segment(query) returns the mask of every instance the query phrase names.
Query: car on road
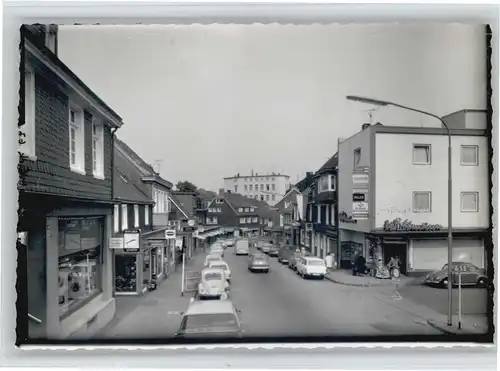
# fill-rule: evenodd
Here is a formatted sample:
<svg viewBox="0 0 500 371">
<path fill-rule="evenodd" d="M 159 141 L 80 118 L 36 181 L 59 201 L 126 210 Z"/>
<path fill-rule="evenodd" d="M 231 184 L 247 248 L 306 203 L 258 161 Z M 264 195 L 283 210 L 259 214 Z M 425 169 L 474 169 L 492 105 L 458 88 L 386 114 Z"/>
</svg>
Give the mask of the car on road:
<svg viewBox="0 0 500 371">
<path fill-rule="evenodd" d="M 260 246 L 260 250 L 264 253 L 268 254 L 272 246 L 272 244 L 268 242 L 262 242 Z"/>
<path fill-rule="evenodd" d="M 210 254 L 218 253 L 219 254 L 223 257 L 224 257 L 224 248 L 221 243 L 215 243 L 210 246 Z"/>
<path fill-rule="evenodd" d="M 204 266 L 207 267 L 211 261 L 217 261 L 222 260 L 222 256 L 218 253 L 214 254 L 215 253 L 211 253 L 206 256 Z"/>
<path fill-rule="evenodd" d="M 275 245 L 271 245 L 269 251 L 268 250 L 268 255 L 272 257 L 278 257 L 279 255 L 279 250 L 277 246 Z"/>
<path fill-rule="evenodd" d="M 189 338 L 223 336 L 241 338 L 244 331 L 239 316 L 240 310 L 236 309 L 231 300 L 217 301 L 200 301 L 192 300 L 189 305 L 185 313 L 182 313 L 181 323 L 179 329 L 175 334 L 176 337 Z"/>
<path fill-rule="evenodd" d="M 302 254 L 301 253 L 296 251 L 297 252 L 294 252 L 290 255 L 288 263 L 288 267 L 293 270 L 296 270 L 297 266 L 297 262 L 302 256 Z"/>
<path fill-rule="evenodd" d="M 230 238 L 226 240 L 226 243 L 227 247 L 231 247 L 235 246 L 236 242 L 234 238 Z"/>
<path fill-rule="evenodd" d="M 293 246 L 289 245 L 285 245 L 280 247 L 278 257 L 278 262 L 282 263 L 283 264 L 288 264 L 290 257 L 294 252 L 297 249 Z"/>
<path fill-rule="evenodd" d="M 219 261 L 210 261 L 208 267 L 212 268 L 220 268 L 224 271 L 226 278 L 226 279 L 229 283 L 231 280 L 231 271 L 229 266 L 226 261 L 222 260 L 217 260 Z"/>
<path fill-rule="evenodd" d="M 452 270 L 453 274 L 452 281 L 452 285 L 458 285 L 458 275 L 461 274 L 461 284 L 464 286 L 473 286 L 486 287 L 488 283 L 488 279 L 485 270 L 467 262 L 452 262 Z M 431 286 L 448 287 L 448 264 L 445 264 L 441 270 L 429 273 L 424 279 L 424 284 Z"/>
<path fill-rule="evenodd" d="M 270 267 L 267 256 L 262 254 L 255 254 L 250 257 L 248 265 L 248 270 L 253 273 L 254 272 L 263 272 L 267 273 L 270 271 Z"/>
<path fill-rule="evenodd" d="M 235 253 L 237 255 L 249 255 L 249 241 L 246 239 L 240 239 L 236 242 Z"/>
<path fill-rule="evenodd" d="M 229 285 L 226 279 L 225 273 L 223 269 L 219 267 L 209 267 L 202 270 L 200 277 L 200 281 L 198 285 L 198 289 L 197 296 L 201 299 L 221 299 L 223 300 L 228 298 Z"/>
<path fill-rule="evenodd" d="M 302 278 L 315 277 L 322 279 L 324 278 L 327 272 L 325 261 L 323 259 L 316 257 L 308 257 L 302 256 L 297 262 L 297 272 Z"/>
</svg>

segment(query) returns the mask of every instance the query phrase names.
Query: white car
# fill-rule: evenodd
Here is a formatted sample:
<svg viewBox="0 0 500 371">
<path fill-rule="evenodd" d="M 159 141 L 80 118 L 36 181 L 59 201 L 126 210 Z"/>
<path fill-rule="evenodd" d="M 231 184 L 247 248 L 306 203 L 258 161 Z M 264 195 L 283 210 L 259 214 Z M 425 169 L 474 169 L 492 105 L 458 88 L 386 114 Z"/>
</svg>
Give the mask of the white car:
<svg viewBox="0 0 500 371">
<path fill-rule="evenodd" d="M 215 243 L 210 246 L 210 254 L 220 254 L 223 258 L 224 254 L 224 247 L 219 243 Z"/>
<path fill-rule="evenodd" d="M 327 269 L 324 260 L 320 258 L 314 257 L 301 257 L 297 262 L 297 272 L 302 278 L 313 277 L 317 277 L 323 279 L 327 273 Z"/>
<path fill-rule="evenodd" d="M 200 280 L 198 287 L 198 296 L 200 299 L 211 298 L 217 298 L 223 300 L 228 299 L 228 293 L 229 285 L 226 279 L 225 272 L 220 268 L 212 267 L 202 269 Z"/>
<path fill-rule="evenodd" d="M 241 239 L 237 241 L 235 249 L 235 254 L 238 255 L 249 255 L 249 241 L 246 239 Z"/>
<path fill-rule="evenodd" d="M 217 261 L 222 260 L 222 256 L 221 255 L 217 253 L 218 254 L 211 254 L 213 253 L 206 255 L 204 266 L 207 267 L 211 261 Z"/>
<path fill-rule="evenodd" d="M 225 274 L 226 278 L 226 279 L 229 283 L 231 279 L 231 271 L 229 265 L 223 260 L 220 260 L 216 261 L 210 261 L 208 267 L 211 268 L 219 268 L 223 270 Z"/>
</svg>

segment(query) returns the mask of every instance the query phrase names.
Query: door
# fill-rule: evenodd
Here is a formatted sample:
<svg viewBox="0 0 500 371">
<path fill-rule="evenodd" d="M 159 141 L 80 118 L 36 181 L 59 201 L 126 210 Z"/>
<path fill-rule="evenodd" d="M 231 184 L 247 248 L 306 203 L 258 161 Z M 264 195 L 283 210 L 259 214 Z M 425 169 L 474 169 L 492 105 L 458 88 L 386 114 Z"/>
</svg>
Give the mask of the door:
<svg viewBox="0 0 500 371">
<path fill-rule="evenodd" d="M 383 242 L 384 258 L 384 264 L 388 264 L 391 257 L 399 258 L 400 264 L 400 273 L 407 275 L 407 246 L 406 242 L 404 243 L 399 243 Z"/>
</svg>

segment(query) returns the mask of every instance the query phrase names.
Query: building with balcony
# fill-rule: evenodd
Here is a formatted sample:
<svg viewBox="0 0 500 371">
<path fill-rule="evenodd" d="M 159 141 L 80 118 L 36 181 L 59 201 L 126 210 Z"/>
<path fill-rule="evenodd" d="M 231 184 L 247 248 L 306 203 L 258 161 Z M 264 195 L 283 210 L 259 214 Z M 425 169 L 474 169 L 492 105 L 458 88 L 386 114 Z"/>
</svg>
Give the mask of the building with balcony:
<svg viewBox="0 0 500 371">
<path fill-rule="evenodd" d="M 447 262 L 447 184 L 448 138 L 446 129 L 439 127 L 404 127 L 364 124 L 362 130 L 339 144 L 338 188 L 339 196 L 338 217 L 341 241 L 341 257 L 345 265 L 355 254 L 362 253 L 368 260 L 377 252 L 382 255 L 385 263 L 392 257 L 400 257 L 402 274 L 420 274 L 442 268 Z M 489 236 L 490 218 L 490 208 L 488 136 L 485 111 L 463 110 L 444 117 L 450 129 L 452 145 L 452 174 L 454 180 L 452 192 L 453 224 L 453 260 L 470 262 L 481 268 L 485 267 L 485 242 Z"/>
<path fill-rule="evenodd" d="M 291 186 L 290 176 L 278 173 L 265 174 L 253 173 L 250 175 L 243 175 L 237 174 L 234 176 L 224 178 L 224 191 L 236 194 L 240 194 L 246 197 L 261 201 L 264 201 L 270 205 L 274 205 L 278 202 Z"/>
<path fill-rule="evenodd" d="M 24 79 L 21 84 L 20 144 L 19 219 L 18 223 L 19 241 L 18 251 L 26 265 L 18 266 L 18 277 L 27 277 L 18 282 L 19 293 L 28 304 L 25 312 L 17 313 L 28 321 L 19 320 L 21 336 L 31 342 L 41 339 L 53 340 L 90 338 L 111 321 L 115 312 L 115 300 L 113 296 L 113 254 L 108 242 L 113 232 L 113 144 L 115 131 L 123 125 L 121 118 L 71 71 L 57 56 L 57 25 L 34 25 L 21 27 L 21 65 L 24 70 Z"/>
</svg>

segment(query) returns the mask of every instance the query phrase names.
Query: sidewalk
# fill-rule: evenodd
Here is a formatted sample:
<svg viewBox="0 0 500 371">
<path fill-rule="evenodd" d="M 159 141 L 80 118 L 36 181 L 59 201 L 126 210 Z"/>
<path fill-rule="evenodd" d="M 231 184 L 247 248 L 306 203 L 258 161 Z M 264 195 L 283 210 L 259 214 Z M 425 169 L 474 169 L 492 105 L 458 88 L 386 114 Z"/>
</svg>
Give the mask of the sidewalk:
<svg viewBox="0 0 500 371">
<path fill-rule="evenodd" d="M 116 298 L 116 311 L 114 319 L 93 338 L 96 339 L 106 339 L 149 338 L 171 336 L 176 332 L 180 323 L 181 313 L 186 310 L 192 295 L 186 291 L 181 297 L 182 268 L 178 266 L 177 271 L 170 274 L 169 278 L 161 283 L 155 291 L 148 292 L 141 296 L 120 296 Z M 205 254 L 200 249 L 186 264 L 186 271 L 200 271 L 204 263 Z"/>
<path fill-rule="evenodd" d="M 325 278 L 335 283 L 349 286 L 362 287 L 384 287 L 395 286 L 396 282 L 401 286 L 409 284 L 414 284 L 421 281 L 423 279 L 421 278 L 408 277 L 403 275 L 400 276 L 399 281 L 388 279 L 378 279 L 374 277 L 368 276 L 353 276 L 351 270 L 343 269 L 337 269 L 333 270 L 329 270 Z"/>
<path fill-rule="evenodd" d="M 452 321 L 452 326 L 447 326 L 447 319 L 445 315 L 442 315 L 441 318 L 431 319 L 427 321 L 430 326 L 446 334 L 452 335 L 457 334 L 485 334 L 488 330 L 487 316 L 473 315 L 467 315 L 462 317 L 461 329 L 458 328 L 458 320 L 457 316 L 453 316 Z"/>
</svg>

